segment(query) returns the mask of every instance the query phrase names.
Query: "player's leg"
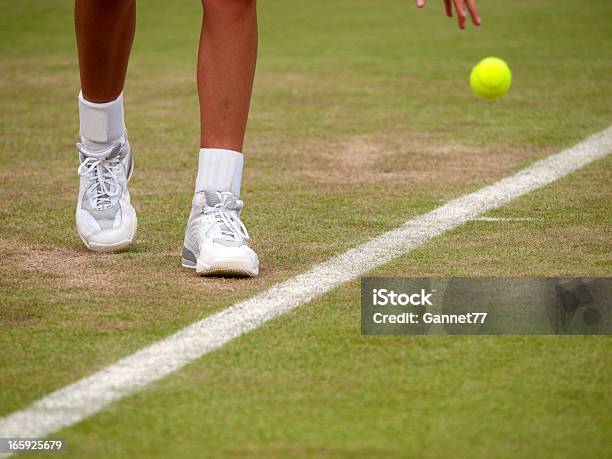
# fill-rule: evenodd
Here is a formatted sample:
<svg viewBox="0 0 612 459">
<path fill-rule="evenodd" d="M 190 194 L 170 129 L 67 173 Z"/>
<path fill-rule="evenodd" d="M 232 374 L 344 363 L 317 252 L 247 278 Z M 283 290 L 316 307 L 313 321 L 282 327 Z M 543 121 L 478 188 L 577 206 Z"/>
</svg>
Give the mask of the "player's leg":
<svg viewBox="0 0 612 459">
<path fill-rule="evenodd" d="M 195 194 L 186 233 L 182 262 L 185 267 L 195 268 L 201 274 L 227 274 L 255 276 L 259 270 L 259 262 L 256 255 L 246 244 L 248 234 L 239 217 L 243 202 L 239 200 L 243 161 L 242 149 L 250 102 L 257 52 L 257 20 L 255 0 L 203 0 L 204 16 L 200 43 L 198 69 L 198 87 L 201 115 L 201 146 Z"/>
<path fill-rule="evenodd" d="M 198 89 L 200 105 L 201 129 L 201 148 L 222 148 L 242 152 L 245 129 L 247 122 L 257 54 L 257 21 L 255 0 L 203 0 L 204 14 L 199 50 L 198 69 Z"/>
<path fill-rule="evenodd" d="M 76 214 L 77 228 L 79 235 L 86 246 L 93 251 L 111 251 L 123 249 L 133 241 L 136 230 L 136 217 L 127 188 L 127 183 L 132 171 L 132 159 L 124 121 L 122 92 L 135 30 L 136 0 L 75 0 L 75 24 L 82 92 L 79 96 L 80 128 L 81 142 L 77 144 L 80 159 L 79 174 L 81 178 Z"/>
</svg>

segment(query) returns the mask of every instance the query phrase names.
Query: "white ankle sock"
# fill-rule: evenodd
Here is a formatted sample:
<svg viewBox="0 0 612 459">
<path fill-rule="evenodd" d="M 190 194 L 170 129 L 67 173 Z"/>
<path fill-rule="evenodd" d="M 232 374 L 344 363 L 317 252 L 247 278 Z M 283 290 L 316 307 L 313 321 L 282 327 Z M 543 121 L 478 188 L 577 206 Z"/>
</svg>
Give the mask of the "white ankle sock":
<svg viewBox="0 0 612 459">
<path fill-rule="evenodd" d="M 122 92 L 115 100 L 105 103 L 94 103 L 86 100 L 81 91 L 78 96 L 80 120 L 80 133 L 83 143 L 93 146 L 100 145 L 105 145 L 118 140 L 124 135 L 125 129 L 123 103 L 123 97 Z"/>
<path fill-rule="evenodd" d="M 231 150 L 211 148 L 201 148 L 199 154 L 199 161 L 195 189 L 196 193 L 203 191 L 211 191 L 230 192 L 237 198 L 239 197 L 242 174 L 243 164 L 244 159 L 242 154 Z"/>
</svg>

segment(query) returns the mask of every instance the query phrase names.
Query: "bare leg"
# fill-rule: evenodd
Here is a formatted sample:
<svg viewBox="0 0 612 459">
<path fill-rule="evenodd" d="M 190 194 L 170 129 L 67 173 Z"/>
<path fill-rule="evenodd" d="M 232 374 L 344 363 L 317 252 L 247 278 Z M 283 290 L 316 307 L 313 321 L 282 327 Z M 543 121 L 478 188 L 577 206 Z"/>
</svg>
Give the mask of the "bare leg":
<svg viewBox="0 0 612 459">
<path fill-rule="evenodd" d="M 257 20 L 255 0 L 203 0 L 204 16 L 199 49 L 198 72 L 198 89 L 200 104 L 201 136 L 201 147 L 210 148 L 221 148 L 241 152 L 247 122 L 257 54 Z"/>
<path fill-rule="evenodd" d="M 101 103 L 115 100 L 122 92 L 135 30 L 136 6 L 135 0 L 75 0 L 75 22 L 82 92 L 85 98 L 90 102 Z"/>
</svg>

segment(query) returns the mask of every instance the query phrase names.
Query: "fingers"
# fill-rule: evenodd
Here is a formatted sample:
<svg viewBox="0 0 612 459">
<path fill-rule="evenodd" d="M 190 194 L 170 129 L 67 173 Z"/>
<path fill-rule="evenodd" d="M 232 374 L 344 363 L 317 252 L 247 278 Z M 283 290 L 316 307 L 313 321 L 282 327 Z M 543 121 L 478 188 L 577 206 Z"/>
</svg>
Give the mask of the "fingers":
<svg viewBox="0 0 612 459">
<path fill-rule="evenodd" d="M 448 17 L 452 17 L 453 16 L 451 0 L 444 0 L 445 5 L 446 13 Z"/>
<path fill-rule="evenodd" d="M 457 11 L 458 19 L 458 24 L 460 29 L 465 29 L 466 17 L 465 5 L 464 0 L 454 0 L 455 7 Z"/>
<path fill-rule="evenodd" d="M 466 29 L 466 17 L 467 19 L 466 7 L 470 15 L 474 25 L 478 26 L 481 22 L 479 14 L 476 5 L 475 0 L 444 0 L 445 8 L 447 16 L 452 18 L 453 14 L 453 3 L 457 12 L 459 29 Z M 419 8 L 423 8 L 426 4 L 426 0 L 416 0 L 416 6 Z"/>
<path fill-rule="evenodd" d="M 465 3 L 470 13 L 473 24 L 477 26 L 481 23 L 480 17 L 474 0 L 465 0 Z"/>
</svg>

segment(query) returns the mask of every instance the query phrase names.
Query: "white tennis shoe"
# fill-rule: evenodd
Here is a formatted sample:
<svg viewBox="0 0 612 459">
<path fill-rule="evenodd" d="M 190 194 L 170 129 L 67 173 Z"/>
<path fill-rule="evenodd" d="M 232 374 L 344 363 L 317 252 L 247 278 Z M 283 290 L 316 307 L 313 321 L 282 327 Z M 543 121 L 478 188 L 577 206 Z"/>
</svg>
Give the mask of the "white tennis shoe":
<svg viewBox="0 0 612 459">
<path fill-rule="evenodd" d="M 129 144 L 125 135 L 120 141 L 107 146 L 96 148 L 80 143 L 76 144 L 79 155 L 80 164 L 78 171 L 80 178 L 80 185 L 76 213 L 76 224 L 78 233 L 85 246 L 92 251 L 101 252 L 119 251 L 128 247 L 133 241 L 136 233 L 137 221 L 135 211 L 131 204 L 127 184 L 133 169 L 133 164 Z"/>
<path fill-rule="evenodd" d="M 229 192 L 205 191 L 196 193 L 193 200 L 191 213 L 188 222 L 185 235 L 182 257 L 182 267 L 195 269 L 199 275 L 244 276 L 253 277 L 259 273 L 259 261 L 257 255 L 246 243 L 249 238 L 248 232 L 240 219 L 240 214 L 244 203 Z"/>
</svg>

